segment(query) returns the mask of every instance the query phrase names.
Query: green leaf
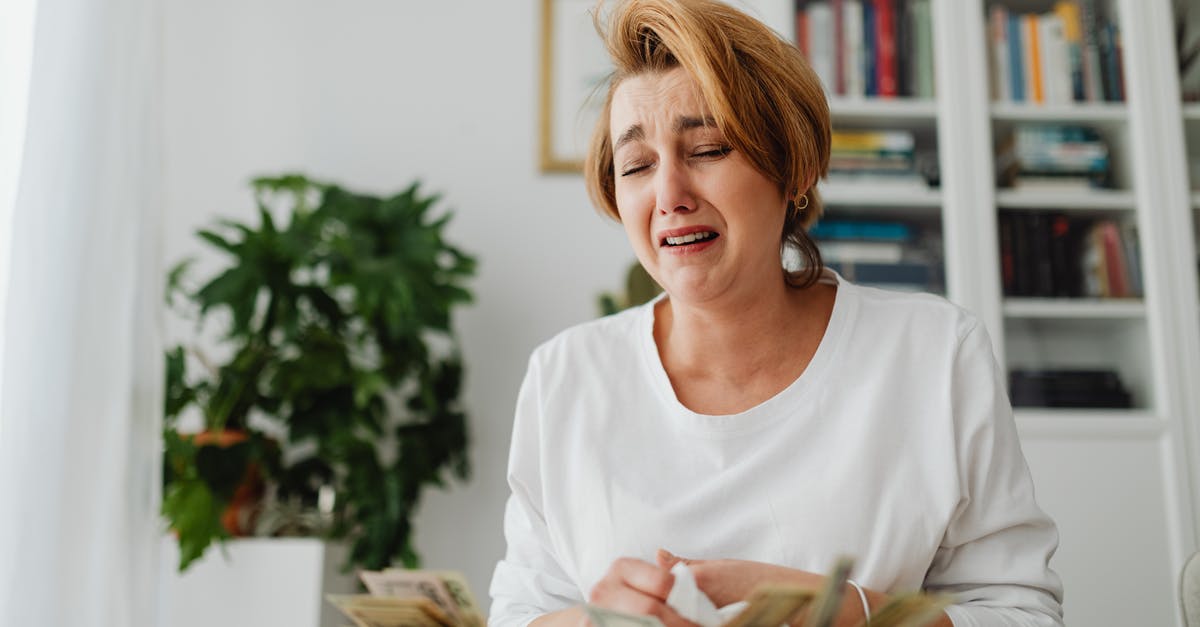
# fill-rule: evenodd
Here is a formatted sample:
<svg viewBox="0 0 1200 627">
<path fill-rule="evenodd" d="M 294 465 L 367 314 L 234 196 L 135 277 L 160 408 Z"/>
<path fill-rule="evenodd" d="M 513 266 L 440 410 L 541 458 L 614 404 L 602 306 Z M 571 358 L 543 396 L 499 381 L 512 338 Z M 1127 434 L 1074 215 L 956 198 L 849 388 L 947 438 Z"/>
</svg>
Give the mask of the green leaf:
<svg viewBox="0 0 1200 627">
<path fill-rule="evenodd" d="M 217 499 L 202 481 L 193 479 L 176 482 L 165 491 L 162 509 L 163 514 L 170 522 L 172 528 L 178 535 L 181 556 L 179 570 L 183 571 L 196 559 L 200 557 L 213 540 L 225 539 L 228 535 L 221 523 L 220 517 L 225 505 Z"/>
</svg>

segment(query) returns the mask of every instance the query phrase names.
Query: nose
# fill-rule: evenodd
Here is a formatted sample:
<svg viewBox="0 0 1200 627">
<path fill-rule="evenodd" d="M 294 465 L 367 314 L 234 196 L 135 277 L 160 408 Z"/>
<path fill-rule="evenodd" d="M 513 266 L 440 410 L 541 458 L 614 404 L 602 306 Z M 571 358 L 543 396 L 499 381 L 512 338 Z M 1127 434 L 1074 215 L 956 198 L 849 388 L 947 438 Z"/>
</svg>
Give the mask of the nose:
<svg viewBox="0 0 1200 627">
<path fill-rule="evenodd" d="M 664 215 L 674 212 L 693 212 L 697 207 L 689 174 L 685 167 L 673 159 L 667 159 L 662 162 L 657 169 L 655 179 L 656 209 L 659 213 Z"/>
</svg>

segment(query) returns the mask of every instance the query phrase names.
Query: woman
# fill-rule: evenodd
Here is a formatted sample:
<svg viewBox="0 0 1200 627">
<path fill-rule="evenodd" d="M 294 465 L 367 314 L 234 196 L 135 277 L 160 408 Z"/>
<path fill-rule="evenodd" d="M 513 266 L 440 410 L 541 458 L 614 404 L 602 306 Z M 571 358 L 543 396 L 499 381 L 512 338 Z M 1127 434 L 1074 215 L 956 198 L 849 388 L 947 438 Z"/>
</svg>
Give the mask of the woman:
<svg viewBox="0 0 1200 627">
<path fill-rule="evenodd" d="M 894 593 L 922 588 L 956 595 L 941 625 L 1061 625 L 1061 584 L 1047 564 L 1057 545 L 1056 527 L 1039 509 L 986 331 L 973 316 L 937 297 L 891 293 L 852 285 L 824 268 L 806 230 L 821 212 L 814 184 L 828 169 L 830 126 L 827 105 L 818 80 L 794 47 L 748 16 L 712 0 L 628 0 L 615 7 L 604 38 L 616 68 L 586 166 L 588 188 L 598 207 L 621 222 L 639 260 L 666 293 L 642 307 L 567 330 L 535 350 L 518 400 L 509 471 L 512 493 L 505 513 L 507 553 L 494 572 L 491 625 L 581 624 L 583 603 L 657 617 L 669 626 L 689 624 L 666 603 L 677 554 L 688 558 L 697 584 L 718 607 L 743 599 L 763 581 L 818 586 L 839 555 L 855 556 L 857 587 L 846 594 L 838 624 L 856 624 Z M 799 253 L 800 268 L 790 272 L 781 264 L 781 244 Z"/>
</svg>

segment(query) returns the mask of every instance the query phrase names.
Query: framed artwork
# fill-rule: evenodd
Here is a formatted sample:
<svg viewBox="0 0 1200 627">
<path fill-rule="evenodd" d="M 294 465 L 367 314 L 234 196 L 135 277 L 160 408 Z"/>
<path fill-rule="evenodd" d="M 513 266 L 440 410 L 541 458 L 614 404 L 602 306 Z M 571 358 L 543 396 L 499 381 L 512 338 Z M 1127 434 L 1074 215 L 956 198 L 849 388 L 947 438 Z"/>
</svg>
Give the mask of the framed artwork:
<svg viewBox="0 0 1200 627">
<path fill-rule="evenodd" d="M 593 128 L 603 103 L 605 85 L 612 68 L 603 44 L 594 28 L 592 12 L 596 5 L 595 0 L 542 0 L 542 33 L 540 103 L 540 168 L 542 172 L 580 172 Z"/>
</svg>

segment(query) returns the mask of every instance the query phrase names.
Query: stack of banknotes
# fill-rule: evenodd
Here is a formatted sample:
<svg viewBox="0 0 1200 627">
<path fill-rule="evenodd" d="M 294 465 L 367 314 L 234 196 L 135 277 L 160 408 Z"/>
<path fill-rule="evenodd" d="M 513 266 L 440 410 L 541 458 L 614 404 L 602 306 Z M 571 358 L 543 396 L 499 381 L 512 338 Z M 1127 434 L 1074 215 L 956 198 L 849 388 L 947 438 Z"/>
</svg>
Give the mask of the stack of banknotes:
<svg viewBox="0 0 1200 627">
<path fill-rule="evenodd" d="M 784 585 L 766 585 L 757 589 L 737 613 L 719 627 L 832 627 L 843 602 L 846 583 L 852 564 L 849 559 L 839 561 L 820 590 Z M 893 596 L 885 606 L 872 610 L 869 627 L 921 627 L 935 621 L 950 602 L 948 597 L 914 592 Z M 593 627 L 662 627 L 662 623 L 655 617 L 631 615 L 589 605 L 585 608 Z M 858 604 L 860 599 L 854 598 L 853 603 Z"/>
<path fill-rule="evenodd" d="M 381 571 L 363 571 L 360 576 L 369 594 L 355 595 L 330 595 L 326 598 L 358 627 L 483 627 L 485 621 L 462 574 L 451 571 L 427 571 L 388 569 Z"/>
</svg>

